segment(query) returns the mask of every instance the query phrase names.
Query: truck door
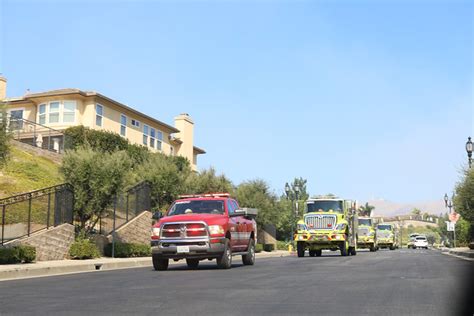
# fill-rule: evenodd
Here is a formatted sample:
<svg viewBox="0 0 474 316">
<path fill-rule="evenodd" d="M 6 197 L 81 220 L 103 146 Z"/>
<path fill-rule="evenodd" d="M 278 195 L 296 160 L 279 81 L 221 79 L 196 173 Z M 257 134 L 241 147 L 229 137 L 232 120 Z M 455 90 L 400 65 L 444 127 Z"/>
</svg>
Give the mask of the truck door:
<svg viewBox="0 0 474 316">
<path fill-rule="evenodd" d="M 229 221 L 230 225 L 231 233 L 231 244 L 234 251 L 241 251 L 244 246 L 243 243 L 244 241 L 243 234 L 245 234 L 245 218 L 242 216 L 232 216 Z M 228 203 L 229 214 L 233 214 L 238 207 L 237 203 L 229 198 Z"/>
</svg>

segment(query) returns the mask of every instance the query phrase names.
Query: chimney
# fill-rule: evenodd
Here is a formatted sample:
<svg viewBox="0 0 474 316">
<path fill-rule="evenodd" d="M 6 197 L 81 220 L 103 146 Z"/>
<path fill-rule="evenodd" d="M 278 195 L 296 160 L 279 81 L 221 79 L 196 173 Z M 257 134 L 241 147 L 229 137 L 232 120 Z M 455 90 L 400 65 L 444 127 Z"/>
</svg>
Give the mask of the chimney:
<svg viewBox="0 0 474 316">
<path fill-rule="evenodd" d="M 6 95 L 7 79 L 4 77 L 0 75 L 0 101 L 6 99 Z"/>
<path fill-rule="evenodd" d="M 183 113 L 176 117 L 175 118 L 175 127 L 181 132 L 176 133 L 176 137 L 180 139 L 182 143 L 177 154 L 186 158 L 190 161 L 191 165 L 193 163 L 194 149 L 193 150 L 194 144 L 193 134 L 194 132 L 194 123 L 191 117 L 187 113 Z"/>
</svg>

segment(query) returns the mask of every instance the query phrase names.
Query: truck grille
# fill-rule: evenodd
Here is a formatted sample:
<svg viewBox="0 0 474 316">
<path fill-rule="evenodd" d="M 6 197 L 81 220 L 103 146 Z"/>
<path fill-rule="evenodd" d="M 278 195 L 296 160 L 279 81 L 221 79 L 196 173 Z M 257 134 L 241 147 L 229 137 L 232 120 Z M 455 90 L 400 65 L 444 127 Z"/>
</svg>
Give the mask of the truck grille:
<svg viewBox="0 0 474 316">
<path fill-rule="evenodd" d="M 164 224 L 161 231 L 161 238 L 185 238 L 204 237 L 208 236 L 206 224 L 202 223 L 173 223 L 171 224 Z"/>
<path fill-rule="evenodd" d="M 378 230 L 377 233 L 377 237 L 380 238 L 388 238 L 390 236 L 391 232 L 392 231 L 386 230 Z"/>
<path fill-rule="evenodd" d="M 363 235 L 363 237 L 368 236 L 370 231 L 369 232 L 369 228 L 359 228 L 358 231 L 358 235 L 362 237 Z"/>
<path fill-rule="evenodd" d="M 305 223 L 309 230 L 310 229 L 333 229 L 336 223 L 336 216 L 334 215 L 309 215 L 305 217 Z"/>
</svg>

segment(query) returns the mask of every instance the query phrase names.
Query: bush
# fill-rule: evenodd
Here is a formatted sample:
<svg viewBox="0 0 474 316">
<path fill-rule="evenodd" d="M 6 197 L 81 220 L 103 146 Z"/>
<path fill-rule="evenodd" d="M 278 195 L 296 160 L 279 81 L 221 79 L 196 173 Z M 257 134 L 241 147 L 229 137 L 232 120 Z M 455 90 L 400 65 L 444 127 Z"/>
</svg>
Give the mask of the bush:
<svg viewBox="0 0 474 316">
<path fill-rule="evenodd" d="M 262 250 L 263 252 L 263 245 L 261 244 L 256 244 L 255 251 L 257 253 L 261 252 Z"/>
<path fill-rule="evenodd" d="M 288 250 L 289 245 L 290 243 L 283 241 L 277 241 L 277 250 Z"/>
<path fill-rule="evenodd" d="M 15 246 L 10 248 L 0 248 L 0 264 L 12 264 L 25 262 L 23 263 L 29 263 L 33 262 L 36 258 L 36 251 L 35 247 L 24 245 Z"/>
<path fill-rule="evenodd" d="M 18 247 L 19 249 L 19 253 L 21 260 L 25 263 L 31 263 L 35 261 L 36 257 L 36 248 L 32 246 L 24 245 Z"/>
<path fill-rule="evenodd" d="M 147 244 L 125 243 L 115 243 L 115 248 L 114 257 L 122 258 L 137 257 L 144 257 L 151 256 L 151 247 Z M 110 242 L 106 247 L 104 252 L 106 256 L 112 257 L 112 245 Z"/>
<path fill-rule="evenodd" d="M 91 259 L 100 257 L 100 254 L 98 249 L 96 245 L 91 240 L 87 239 L 78 238 L 71 246 L 69 252 L 71 259 Z"/>
<path fill-rule="evenodd" d="M 264 251 L 269 252 L 271 252 L 275 250 L 274 244 L 264 244 L 264 248 L 263 246 Z"/>
</svg>

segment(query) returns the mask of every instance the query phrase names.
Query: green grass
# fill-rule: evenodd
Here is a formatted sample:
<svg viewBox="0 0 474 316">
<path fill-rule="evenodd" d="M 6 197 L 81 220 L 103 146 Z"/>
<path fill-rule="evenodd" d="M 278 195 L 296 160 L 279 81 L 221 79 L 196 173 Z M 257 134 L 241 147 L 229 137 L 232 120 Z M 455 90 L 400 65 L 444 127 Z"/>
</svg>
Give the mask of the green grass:
<svg viewBox="0 0 474 316">
<path fill-rule="evenodd" d="M 62 183 L 63 181 L 59 171 L 59 165 L 49 159 L 31 154 L 16 147 L 12 146 L 11 154 L 6 166 L 0 169 L 0 198 L 4 198 L 12 195 L 19 194 L 51 186 Z"/>
</svg>

